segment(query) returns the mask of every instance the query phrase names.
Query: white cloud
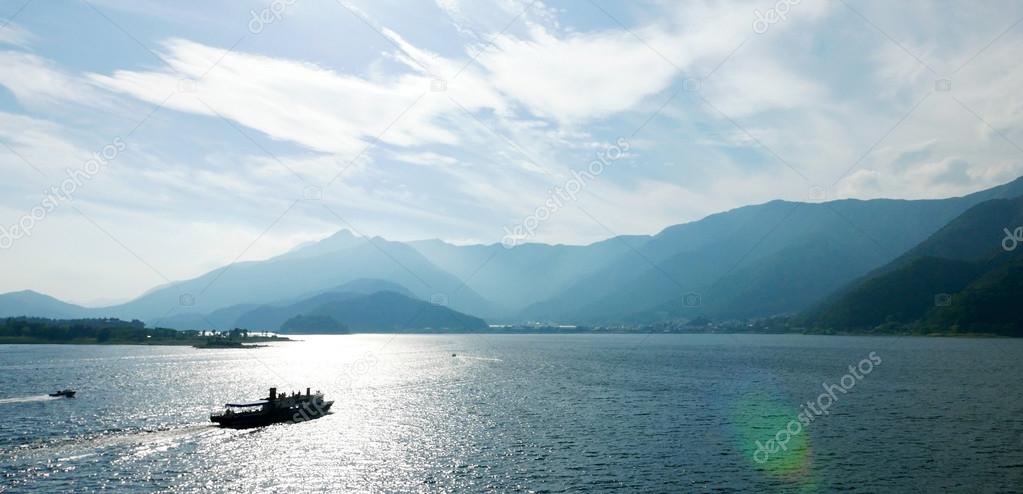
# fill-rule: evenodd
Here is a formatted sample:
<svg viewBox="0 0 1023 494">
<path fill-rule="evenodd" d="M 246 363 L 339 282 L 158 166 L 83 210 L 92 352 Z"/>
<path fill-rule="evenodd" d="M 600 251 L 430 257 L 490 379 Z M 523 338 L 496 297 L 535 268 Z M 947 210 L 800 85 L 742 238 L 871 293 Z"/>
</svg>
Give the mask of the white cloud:
<svg viewBox="0 0 1023 494">
<path fill-rule="evenodd" d="M 0 112 L 0 139 L 6 145 L 0 145 L 0 165 L 3 169 L 6 186 L 19 185 L 36 189 L 36 185 L 46 180 L 39 172 L 55 178 L 66 168 L 72 166 L 76 167 L 89 158 L 89 153 L 66 138 L 66 129 L 52 122 L 22 115 Z"/>
<path fill-rule="evenodd" d="M 88 83 L 62 70 L 53 63 L 36 55 L 18 51 L 0 51 L 0 85 L 6 86 L 19 100 L 29 104 L 50 104 L 68 102 L 100 107 L 109 105 L 108 99 Z"/>
<path fill-rule="evenodd" d="M 408 146 L 436 143 L 455 144 L 459 137 L 437 121 L 439 116 L 453 111 L 451 103 L 440 93 L 431 92 L 431 78 L 421 73 L 409 73 L 382 80 L 370 80 L 340 73 L 312 64 L 237 52 L 225 55 L 224 50 L 185 40 L 173 40 L 165 44 L 164 58 L 175 71 L 116 71 L 110 76 L 94 74 L 89 77 L 101 86 L 154 103 L 166 102 L 166 106 L 177 110 L 212 116 L 219 115 L 260 131 L 275 139 L 291 141 L 316 151 L 352 156 L 378 138 L 387 143 Z M 500 102 L 481 92 L 472 92 L 460 100 L 472 110 L 487 105 L 500 108 Z M 183 78 L 199 80 L 192 85 L 180 83 Z"/>
<path fill-rule="evenodd" d="M 397 155 L 395 159 L 408 163 L 426 166 L 437 166 L 444 167 L 457 164 L 457 159 L 447 156 L 432 152 L 421 152 L 417 153 L 405 153 Z"/>
<path fill-rule="evenodd" d="M 730 67 L 705 86 L 708 98 L 716 108 L 731 118 L 743 118 L 763 112 L 774 110 L 790 110 L 800 108 L 814 108 L 822 106 L 828 99 L 826 89 L 812 80 L 784 67 L 779 60 L 770 60 L 758 57 L 737 57 L 731 63 Z"/>
<path fill-rule="evenodd" d="M 37 38 L 32 33 L 12 22 L 8 22 L 4 27 L 0 28 L 0 44 L 5 44 L 22 47 L 26 47 Z"/>
<path fill-rule="evenodd" d="M 539 28 L 534 28 L 530 40 L 501 35 L 495 42 L 497 49 L 480 57 L 479 61 L 491 74 L 491 80 L 503 92 L 512 96 L 528 107 L 532 113 L 566 122 L 581 121 L 603 117 L 633 108 L 646 97 L 661 91 L 669 84 L 678 71 L 630 34 L 620 31 L 611 31 L 585 35 L 573 35 L 562 40 Z"/>
<path fill-rule="evenodd" d="M 741 5 L 711 6 L 695 2 L 684 9 L 674 9 L 652 23 L 627 29 L 617 28 L 585 32 L 569 31 L 564 33 L 532 23 L 525 37 L 502 34 L 494 40 L 495 48 L 484 52 L 477 61 L 489 71 L 489 79 L 502 91 L 522 103 L 534 114 L 569 124 L 580 124 L 637 109 L 644 100 L 661 92 L 683 77 L 701 78 L 749 36 L 749 11 Z"/>
<path fill-rule="evenodd" d="M 476 41 L 484 43 L 501 30 L 510 30 L 516 24 L 536 23 L 555 27 L 559 26 L 557 10 L 538 0 L 496 0 L 489 2 L 481 2 L 470 0 L 435 0 L 436 5 L 448 16 L 459 33 Z"/>
<path fill-rule="evenodd" d="M 998 34 L 989 32 L 986 40 L 974 34 L 958 33 L 954 38 L 962 41 L 956 44 L 943 37 L 941 54 L 950 64 L 929 55 L 925 60 L 936 69 L 952 68 L 946 73 L 933 73 L 887 39 L 880 38 L 871 57 L 875 70 L 869 75 L 876 83 L 882 109 L 886 101 L 894 109 L 887 118 L 891 122 L 877 127 L 874 131 L 880 137 L 919 101 L 923 101 L 861 164 L 858 170 L 838 185 L 840 195 L 855 197 L 933 198 L 960 195 L 1006 182 L 1023 174 L 1023 128 L 1020 124 L 1023 116 L 1023 101 L 1015 95 L 1023 82 L 1023 68 L 1015 61 L 1023 44 L 1023 38 L 1010 31 L 985 50 L 980 50 Z M 921 28 L 930 32 L 939 32 L 946 28 L 922 14 L 930 22 Z M 950 79 L 950 91 L 937 90 L 935 79 Z M 971 22 L 974 31 L 990 23 L 990 19 L 984 23 Z M 925 5 L 915 3 L 915 8 L 927 10 Z M 961 65 L 975 55 L 967 66 Z M 951 70 L 963 66 L 957 73 Z"/>
</svg>

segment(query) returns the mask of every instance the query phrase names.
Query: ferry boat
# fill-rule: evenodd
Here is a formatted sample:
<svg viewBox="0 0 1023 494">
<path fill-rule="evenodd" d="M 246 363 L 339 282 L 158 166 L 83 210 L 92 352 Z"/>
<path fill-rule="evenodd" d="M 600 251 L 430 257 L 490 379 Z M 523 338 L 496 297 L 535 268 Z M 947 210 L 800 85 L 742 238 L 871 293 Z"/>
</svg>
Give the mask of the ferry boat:
<svg viewBox="0 0 1023 494">
<path fill-rule="evenodd" d="M 270 387 L 268 398 L 248 403 L 231 403 L 225 404 L 225 412 L 210 415 L 210 420 L 221 427 L 238 428 L 258 427 L 283 422 L 300 422 L 321 417 L 327 414 L 334 401 L 325 401 L 322 392 L 310 393 L 310 387 L 306 389 L 305 394 L 294 392 L 290 394 L 278 394 L 276 387 Z"/>
</svg>

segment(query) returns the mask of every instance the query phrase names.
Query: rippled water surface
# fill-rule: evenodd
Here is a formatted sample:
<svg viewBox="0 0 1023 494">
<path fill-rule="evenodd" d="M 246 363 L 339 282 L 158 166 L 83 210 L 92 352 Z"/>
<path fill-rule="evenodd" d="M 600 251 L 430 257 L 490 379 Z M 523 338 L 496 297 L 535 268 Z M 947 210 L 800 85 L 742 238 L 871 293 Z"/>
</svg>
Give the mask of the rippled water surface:
<svg viewBox="0 0 1023 494">
<path fill-rule="evenodd" d="M 1023 487 L 1023 342 L 1015 340 L 698 335 L 356 335 L 303 337 L 301 341 L 248 350 L 202 350 L 179 347 L 90 346 L 0 346 L 0 490 L 80 492 L 107 488 L 118 492 L 195 491 L 482 492 L 486 491 L 799 492 L 1019 492 Z M 320 420 L 240 431 L 211 428 L 207 416 L 225 402 L 261 398 L 272 384 L 284 390 L 319 389 L 336 402 L 331 414 Z M 756 441 L 768 441 L 795 418 L 805 402 L 818 399 L 824 384 L 836 384 L 872 352 L 882 361 L 816 418 L 762 464 L 755 459 Z M 78 399 L 50 399 L 45 393 L 64 386 L 80 390 Z"/>
</svg>

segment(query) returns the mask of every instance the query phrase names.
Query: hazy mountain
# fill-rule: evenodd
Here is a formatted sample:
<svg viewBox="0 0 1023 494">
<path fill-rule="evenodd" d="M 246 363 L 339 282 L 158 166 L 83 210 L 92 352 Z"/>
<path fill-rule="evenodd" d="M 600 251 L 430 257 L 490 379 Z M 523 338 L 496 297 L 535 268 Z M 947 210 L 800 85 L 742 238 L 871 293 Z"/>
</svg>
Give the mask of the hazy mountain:
<svg viewBox="0 0 1023 494">
<path fill-rule="evenodd" d="M 414 299 L 396 292 L 384 291 L 370 294 L 363 294 L 347 292 L 323 294 L 285 306 L 263 307 L 247 314 L 239 319 L 239 325 L 250 329 L 301 332 L 315 325 L 324 326 L 315 332 L 345 332 L 349 330 L 367 332 L 442 330 L 480 330 L 488 327 L 485 321 L 442 306 Z M 333 331 L 326 327 L 328 321 L 333 321 L 337 329 Z"/>
<path fill-rule="evenodd" d="M 313 313 L 322 306 L 359 297 L 365 295 L 353 292 L 328 292 L 287 304 L 263 305 L 241 314 L 235 321 L 234 326 L 255 330 L 265 330 L 276 331 L 288 320 L 299 315 Z"/>
<path fill-rule="evenodd" d="M 434 265 L 410 246 L 377 238 L 369 239 L 357 237 L 343 231 L 318 243 L 263 261 L 242 262 L 220 268 L 194 279 L 175 283 L 150 292 L 134 301 L 105 309 L 111 316 L 149 320 L 166 319 L 174 316 L 206 314 L 215 310 L 240 304 L 264 304 L 275 303 L 330 289 L 346 282 L 362 279 L 381 279 L 400 285 L 422 299 L 443 298 L 452 308 L 478 314 L 487 314 L 495 311 L 495 305 L 464 286 L 459 279 Z"/>
<path fill-rule="evenodd" d="M 308 316 L 299 314 L 289 319 L 280 326 L 279 331 L 283 333 L 320 334 L 339 334 L 348 332 L 348 327 L 329 316 L 323 315 L 312 315 Z"/>
<path fill-rule="evenodd" d="M 27 316 L 60 319 L 81 318 L 90 317 L 91 310 L 77 305 L 64 302 L 52 297 L 29 290 L 0 294 L 0 316 L 7 317 Z"/>
<path fill-rule="evenodd" d="M 162 319 L 156 324 L 183 329 L 228 329 L 237 327 L 257 331 L 263 330 L 302 333 L 338 333 L 353 330 L 364 331 L 444 329 L 463 330 L 473 328 L 479 329 L 488 327 L 482 320 L 441 306 L 418 300 L 411 291 L 400 285 L 386 280 L 362 278 L 338 286 L 316 291 L 306 295 L 279 301 L 272 304 L 238 304 L 206 314 L 188 314 Z"/>
<path fill-rule="evenodd" d="M 146 321 L 151 326 L 181 329 L 210 330 L 210 329 L 227 330 L 239 327 L 236 323 L 241 315 L 258 307 L 256 304 L 239 304 L 216 310 L 206 314 L 195 312 L 178 313 Z"/>
<path fill-rule="evenodd" d="M 360 294 L 370 294 L 382 291 L 390 291 L 402 294 L 415 299 L 415 295 L 399 284 L 383 280 L 361 278 L 338 286 L 306 293 L 300 296 L 278 301 L 272 304 L 238 304 L 206 314 L 194 313 L 179 314 L 151 321 L 151 325 L 172 327 L 179 329 L 229 329 L 238 328 L 276 330 L 289 318 L 304 311 L 309 311 L 326 301 L 339 297 L 349 297 Z M 298 310 L 292 310 L 287 307 L 298 307 Z"/>
<path fill-rule="evenodd" d="M 1013 199 L 998 199 L 985 202 L 973 207 L 952 221 L 926 240 L 891 262 L 858 280 L 828 299 L 805 318 L 810 324 L 828 328 L 872 328 L 886 323 L 895 324 L 917 323 L 943 330 L 978 331 L 1021 334 L 1023 319 L 1015 308 L 1023 297 L 1023 247 L 1007 252 L 1002 246 L 1005 228 L 1013 229 L 1023 224 L 1023 196 Z"/>
<path fill-rule="evenodd" d="M 278 257 L 277 259 L 288 259 L 316 257 L 324 254 L 328 254 L 363 244 L 367 240 L 362 237 L 357 236 L 346 230 L 341 230 L 331 236 L 321 240 L 317 241 L 306 242 L 294 248 L 290 251 Z"/>
<path fill-rule="evenodd" d="M 408 243 L 434 264 L 465 281 L 466 286 L 489 300 L 498 301 L 505 310 L 501 315 L 511 319 L 523 308 L 556 295 L 578 281 L 630 250 L 629 244 L 641 244 L 650 238 L 641 236 L 617 237 L 585 246 L 555 245 L 528 243 L 509 249 L 500 244 L 459 246 L 436 240 L 417 241 Z"/>
<path fill-rule="evenodd" d="M 339 293 L 344 292 L 348 293 L 367 294 L 371 294 L 383 291 L 389 291 L 401 294 L 411 298 L 417 298 L 414 294 L 405 287 L 397 283 L 380 279 L 360 278 L 335 287 L 313 293 L 309 293 L 293 301 L 296 302 L 314 295 L 332 292 Z"/>
<path fill-rule="evenodd" d="M 892 260 L 923 240 L 970 207 L 988 199 L 1023 195 L 1023 178 L 1011 183 L 963 197 L 938 200 L 846 200 L 812 204 L 777 201 L 716 214 L 696 222 L 674 226 L 637 245 L 589 276 L 585 276 L 549 300 L 527 307 L 521 318 L 596 323 L 614 321 L 649 322 L 657 319 L 709 315 L 716 318 L 742 318 L 800 311 L 859 276 Z"/>
<path fill-rule="evenodd" d="M 440 330 L 484 330 L 488 328 L 487 323 L 482 319 L 464 314 L 446 307 L 410 298 L 397 293 L 385 291 L 346 299 L 340 299 L 324 305 L 311 314 L 328 316 L 356 331 L 382 332 L 393 331 Z"/>
<path fill-rule="evenodd" d="M 829 294 L 906 253 L 971 207 L 988 200 L 1023 195 L 1023 177 L 1011 183 L 962 197 L 937 200 L 844 200 L 821 203 L 774 201 L 715 214 L 694 222 L 672 226 L 653 236 L 620 236 L 585 246 L 526 244 L 507 249 L 498 244 L 459 246 L 432 239 L 405 243 L 356 236 L 345 231 L 266 260 L 243 262 L 219 268 L 196 278 L 158 287 L 127 303 L 77 314 L 78 307 L 37 294 L 24 300 L 15 294 L 0 295 L 0 315 L 101 316 L 142 319 L 175 327 L 233 327 L 238 321 L 281 324 L 289 318 L 270 314 L 275 308 L 321 297 L 338 302 L 345 300 L 329 294 L 389 291 L 426 301 L 435 301 L 462 312 L 508 322 L 535 320 L 597 324 L 620 322 L 644 323 L 658 320 L 707 316 L 717 320 L 802 312 Z M 951 239 L 942 249 L 958 249 Z"/>
<path fill-rule="evenodd" d="M 880 270 L 891 271 L 923 257 L 931 257 L 972 261 L 986 260 L 1006 252 L 1002 245 L 1006 228 L 1012 230 L 1018 226 L 1023 226 L 1023 197 L 988 200 L 971 208 L 946 225 L 925 241 L 911 249 Z"/>
</svg>

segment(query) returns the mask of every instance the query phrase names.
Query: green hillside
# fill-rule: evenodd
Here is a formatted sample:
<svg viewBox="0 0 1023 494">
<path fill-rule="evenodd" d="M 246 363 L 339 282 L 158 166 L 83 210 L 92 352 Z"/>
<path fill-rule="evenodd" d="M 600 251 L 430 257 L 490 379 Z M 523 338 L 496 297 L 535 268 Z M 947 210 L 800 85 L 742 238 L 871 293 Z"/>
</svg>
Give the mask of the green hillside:
<svg viewBox="0 0 1023 494">
<path fill-rule="evenodd" d="M 1023 293 L 1023 247 L 1009 251 L 1001 247 L 1005 228 L 1013 229 L 1023 224 L 1023 196 L 1013 199 L 996 199 L 979 204 L 964 213 L 926 240 L 893 261 L 851 284 L 805 316 L 805 323 L 819 329 L 907 329 L 924 332 L 955 332 L 1023 335 L 1023 318 L 1017 308 Z"/>
</svg>

